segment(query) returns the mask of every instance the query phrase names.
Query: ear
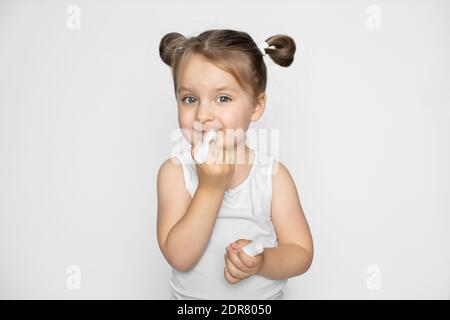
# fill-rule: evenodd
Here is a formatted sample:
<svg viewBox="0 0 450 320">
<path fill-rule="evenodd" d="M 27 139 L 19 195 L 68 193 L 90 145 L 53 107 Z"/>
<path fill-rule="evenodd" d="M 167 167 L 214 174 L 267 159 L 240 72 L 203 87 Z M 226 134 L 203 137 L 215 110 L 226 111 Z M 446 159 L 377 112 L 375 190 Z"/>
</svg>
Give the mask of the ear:
<svg viewBox="0 0 450 320">
<path fill-rule="evenodd" d="M 266 95 L 264 91 L 257 96 L 250 120 L 254 122 L 259 120 L 261 117 L 265 109 L 266 97 Z"/>
</svg>

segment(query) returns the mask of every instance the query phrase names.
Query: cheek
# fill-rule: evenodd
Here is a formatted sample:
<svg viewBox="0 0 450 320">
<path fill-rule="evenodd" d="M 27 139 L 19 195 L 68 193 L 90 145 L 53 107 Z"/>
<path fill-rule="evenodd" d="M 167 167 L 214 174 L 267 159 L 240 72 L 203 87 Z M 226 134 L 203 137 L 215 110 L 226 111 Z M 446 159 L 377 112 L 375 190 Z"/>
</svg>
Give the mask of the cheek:
<svg viewBox="0 0 450 320">
<path fill-rule="evenodd" d="M 220 131 L 218 137 L 216 141 L 216 147 L 221 148 L 225 145 L 227 149 L 232 149 L 237 147 L 237 146 L 245 144 L 246 138 L 245 133 L 243 130 L 240 129 L 236 130 Z"/>
<path fill-rule="evenodd" d="M 241 112 L 230 112 L 228 113 L 223 113 L 221 116 L 221 120 L 224 127 L 228 129 L 227 133 L 225 129 L 222 133 L 222 141 L 226 140 L 226 145 L 230 147 L 234 145 L 241 144 L 243 140 L 245 143 L 246 135 L 246 131 L 248 127 L 247 115 L 246 115 Z"/>
<path fill-rule="evenodd" d="M 193 141 L 194 136 L 193 127 L 194 119 L 194 115 L 193 113 L 182 111 L 184 112 L 178 112 L 178 121 L 179 127 L 182 132 L 183 135 L 188 142 Z"/>
<path fill-rule="evenodd" d="M 241 128 L 244 126 L 246 116 L 240 111 L 238 110 L 227 110 L 227 112 L 224 112 L 220 114 L 220 120 L 224 127 L 227 128 L 232 129 Z"/>
<path fill-rule="evenodd" d="M 179 127 L 181 128 L 188 129 L 192 129 L 195 118 L 195 111 L 194 109 L 190 110 L 187 108 L 179 108 L 178 111 L 178 119 Z"/>
</svg>

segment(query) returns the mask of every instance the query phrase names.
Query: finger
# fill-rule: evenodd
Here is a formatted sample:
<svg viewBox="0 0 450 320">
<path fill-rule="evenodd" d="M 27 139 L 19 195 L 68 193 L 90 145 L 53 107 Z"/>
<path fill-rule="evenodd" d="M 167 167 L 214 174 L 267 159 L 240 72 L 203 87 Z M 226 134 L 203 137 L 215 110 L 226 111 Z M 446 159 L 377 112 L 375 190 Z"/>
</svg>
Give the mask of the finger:
<svg viewBox="0 0 450 320">
<path fill-rule="evenodd" d="M 257 255 L 254 257 L 247 255 L 244 250 L 240 250 L 239 254 L 238 252 L 238 257 L 239 257 L 241 262 L 243 263 L 245 267 L 249 268 L 253 268 L 256 266 L 257 262 L 255 257 L 259 256 Z"/>
<path fill-rule="evenodd" d="M 231 133 L 225 137 L 225 141 L 223 145 L 224 145 L 225 162 L 229 164 L 236 163 L 235 159 L 236 155 L 236 151 L 234 147 L 234 135 L 235 134 Z"/>
<path fill-rule="evenodd" d="M 201 145 L 201 142 L 200 142 L 196 144 L 191 148 L 191 156 L 195 164 L 199 164 L 199 162 L 197 162 L 195 156 L 197 153 Z"/>
<path fill-rule="evenodd" d="M 209 149 L 206 161 L 205 162 L 209 164 L 213 164 L 216 163 L 216 142 L 215 140 L 211 140 L 209 144 Z"/>
<path fill-rule="evenodd" d="M 245 265 L 243 263 L 240 259 L 238 255 L 238 254 L 228 251 L 227 256 L 230 261 L 241 271 L 247 273 L 250 271 L 248 267 Z"/>
<path fill-rule="evenodd" d="M 229 274 L 235 278 L 242 279 L 246 278 L 247 277 L 245 273 L 238 269 L 231 261 L 226 255 L 225 258 L 225 263 Z"/>
<path fill-rule="evenodd" d="M 236 163 L 236 158 L 235 160 L 236 155 L 236 151 L 234 147 L 234 134 L 235 133 L 231 132 L 226 136 L 224 145 L 225 147 L 225 161 L 230 164 L 232 163 Z"/>
<path fill-rule="evenodd" d="M 235 278 L 242 280 L 246 278 L 247 276 L 247 274 L 241 271 L 227 258 L 226 261 L 226 267 L 229 274 Z"/>
<path fill-rule="evenodd" d="M 239 283 L 240 279 L 235 278 L 231 276 L 226 268 L 224 270 L 224 276 L 227 281 L 231 284 Z"/>
<path fill-rule="evenodd" d="M 219 143 L 218 143 L 217 139 L 215 140 L 214 141 L 214 149 L 215 153 L 214 155 L 215 163 L 218 164 L 222 164 L 223 155 L 222 154 L 222 150 Z"/>
<path fill-rule="evenodd" d="M 229 270 L 226 265 L 225 263 L 224 271 L 224 275 L 227 281 L 232 284 L 236 283 L 240 281 L 240 279 L 234 277 L 230 274 Z"/>
<path fill-rule="evenodd" d="M 216 146 L 215 151 L 216 149 L 216 160 L 218 164 L 223 164 L 223 145 L 220 145 L 219 140 L 222 137 L 218 136 L 216 140 Z"/>
<path fill-rule="evenodd" d="M 226 164 L 230 164 L 231 162 L 230 149 L 229 151 L 226 147 L 223 149 L 224 155 L 224 163 Z"/>
<path fill-rule="evenodd" d="M 247 244 L 252 242 L 252 240 L 244 239 L 239 239 L 235 241 L 230 244 L 231 247 L 235 249 L 241 248 Z"/>
<path fill-rule="evenodd" d="M 223 138 L 223 146 L 222 150 L 223 152 L 223 160 L 225 164 L 230 164 L 231 162 L 230 151 L 227 147 L 227 141 L 228 139 L 226 133 Z"/>
</svg>

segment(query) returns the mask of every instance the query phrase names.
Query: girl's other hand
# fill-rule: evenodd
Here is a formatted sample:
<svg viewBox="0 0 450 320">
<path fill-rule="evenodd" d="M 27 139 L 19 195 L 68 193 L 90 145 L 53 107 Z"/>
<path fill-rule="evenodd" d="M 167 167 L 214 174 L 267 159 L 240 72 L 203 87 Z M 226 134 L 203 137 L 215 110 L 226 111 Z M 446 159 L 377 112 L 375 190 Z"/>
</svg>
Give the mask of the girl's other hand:
<svg viewBox="0 0 450 320">
<path fill-rule="evenodd" d="M 241 248 L 252 241 L 245 239 L 239 239 L 226 248 L 227 253 L 225 255 L 225 267 L 224 274 L 225 278 L 230 284 L 234 284 L 253 275 L 257 274 L 262 265 L 263 261 L 263 253 L 259 254 L 253 257 L 246 254 Z"/>
</svg>

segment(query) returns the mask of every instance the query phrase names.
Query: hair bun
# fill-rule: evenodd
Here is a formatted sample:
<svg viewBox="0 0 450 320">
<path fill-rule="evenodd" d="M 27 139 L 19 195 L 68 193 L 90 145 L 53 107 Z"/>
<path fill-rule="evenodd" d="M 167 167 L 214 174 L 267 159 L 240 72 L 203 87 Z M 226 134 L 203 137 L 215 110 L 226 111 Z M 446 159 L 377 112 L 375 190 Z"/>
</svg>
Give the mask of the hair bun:
<svg viewBox="0 0 450 320">
<path fill-rule="evenodd" d="M 265 50 L 266 52 L 276 64 L 281 65 L 279 66 L 287 67 L 291 65 L 294 59 L 294 55 L 296 50 L 295 42 L 292 37 L 282 34 L 277 34 L 265 40 L 269 46 L 273 46 L 276 48 L 266 48 Z"/>
<path fill-rule="evenodd" d="M 184 44 L 186 37 L 179 33 L 175 32 L 172 32 L 167 34 L 162 38 L 160 42 L 159 49 L 160 56 L 164 63 L 171 67 L 173 60 L 173 59 L 176 49 Z"/>
</svg>

